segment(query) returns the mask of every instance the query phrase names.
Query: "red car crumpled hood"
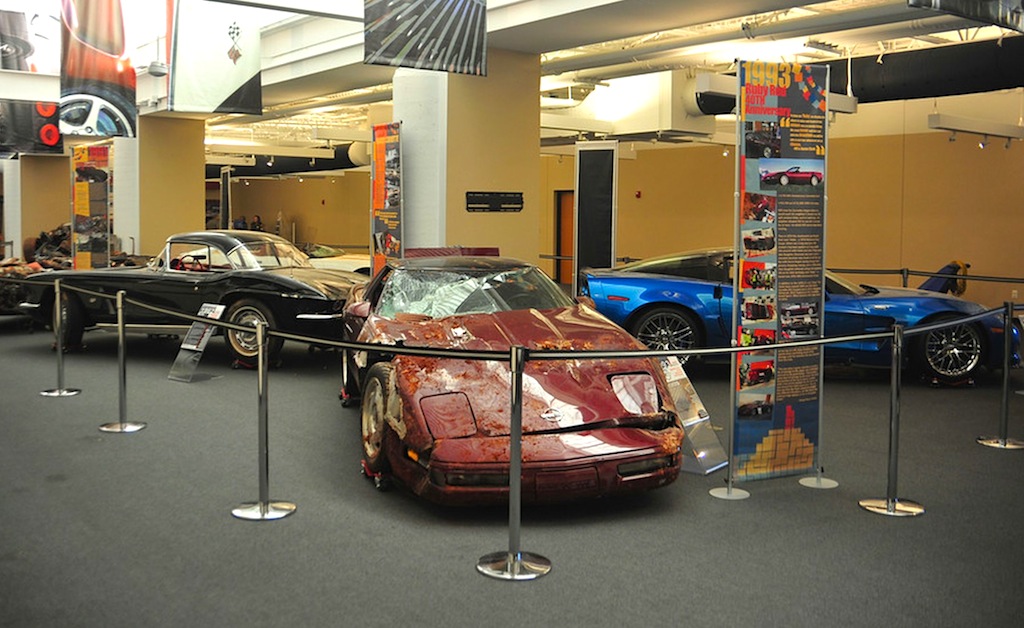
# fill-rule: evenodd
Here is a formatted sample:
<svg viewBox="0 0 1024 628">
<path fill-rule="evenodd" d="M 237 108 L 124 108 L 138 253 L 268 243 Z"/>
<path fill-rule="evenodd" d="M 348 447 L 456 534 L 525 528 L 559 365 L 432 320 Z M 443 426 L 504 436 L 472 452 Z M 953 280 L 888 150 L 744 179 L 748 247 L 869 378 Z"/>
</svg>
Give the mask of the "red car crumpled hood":
<svg viewBox="0 0 1024 628">
<path fill-rule="evenodd" d="M 657 362 L 643 357 L 612 360 L 596 359 L 528 361 L 524 370 L 523 397 L 523 433 L 583 431 L 587 426 L 606 427 L 637 423 L 661 415 L 663 409 L 674 410 Z M 551 310 L 521 310 L 488 314 L 474 314 L 408 323 L 370 317 L 359 340 L 392 344 L 401 339 L 405 346 L 420 346 L 481 351 L 508 351 L 513 344 L 532 350 L 637 350 L 644 346 L 598 313 L 584 305 Z M 432 439 L 423 416 L 423 400 L 435 408 L 444 408 L 449 399 L 456 409 L 463 396 L 470 404 L 477 432 L 473 434 L 463 433 L 459 436 L 497 436 L 509 434 L 511 402 L 509 361 L 429 358 L 399 355 L 393 362 L 399 390 L 407 411 L 420 420 L 406 422 L 410 431 L 405 440 L 416 440 L 414 423 L 422 424 L 423 439 Z M 609 379 L 615 374 L 646 372 L 653 374 L 663 407 L 644 406 L 639 412 L 627 410 L 614 392 Z M 667 445 L 678 447 L 678 442 Z"/>
</svg>

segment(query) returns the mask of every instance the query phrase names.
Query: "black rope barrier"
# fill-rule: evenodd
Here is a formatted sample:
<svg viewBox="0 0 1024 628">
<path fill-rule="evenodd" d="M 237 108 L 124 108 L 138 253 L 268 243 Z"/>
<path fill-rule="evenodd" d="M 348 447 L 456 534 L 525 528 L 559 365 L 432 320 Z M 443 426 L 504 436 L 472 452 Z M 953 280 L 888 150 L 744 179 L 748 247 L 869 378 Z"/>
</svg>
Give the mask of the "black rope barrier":
<svg viewBox="0 0 1024 628">
<path fill-rule="evenodd" d="M 268 382 L 266 347 L 270 336 L 325 347 L 333 347 L 348 351 L 365 351 L 385 354 L 498 361 L 509 364 L 511 376 L 511 400 L 509 538 L 508 550 L 483 556 L 477 564 L 478 571 L 488 576 L 508 580 L 534 579 L 548 573 L 552 564 L 547 558 L 521 551 L 522 388 L 523 372 L 527 361 L 596 359 L 651 358 L 713 355 L 794 348 L 864 340 L 891 340 L 892 351 L 890 413 L 890 435 L 887 494 L 885 499 L 862 500 L 858 503 L 866 510 L 892 516 L 910 516 L 924 513 L 924 508 L 914 502 L 900 499 L 897 494 L 900 400 L 905 337 L 977 321 L 998 312 L 1004 314 L 1004 399 L 1000 440 L 1005 444 L 1006 398 L 1009 381 L 1013 304 L 972 315 L 916 327 L 906 331 L 898 324 L 891 331 L 752 346 L 740 346 L 710 349 L 609 351 L 593 350 L 564 351 L 554 350 L 530 350 L 516 345 L 508 351 L 470 351 L 387 345 L 312 337 L 270 329 L 261 321 L 254 328 L 162 308 L 130 298 L 122 291 L 112 295 L 65 284 L 64 289 L 106 299 L 116 299 L 118 304 L 119 354 L 121 393 L 121 425 L 125 424 L 125 384 L 123 343 L 124 323 L 123 306 L 128 304 L 180 319 L 256 335 L 258 347 L 259 445 L 259 501 L 242 504 L 231 512 L 237 519 L 270 520 L 284 518 L 296 510 L 291 502 L 273 502 L 269 499 Z M 61 339 L 61 280 L 55 280 L 54 328 L 58 338 L 58 389 L 64 389 Z M 39 283 L 34 281 L 0 277 L 0 281 Z"/>
</svg>

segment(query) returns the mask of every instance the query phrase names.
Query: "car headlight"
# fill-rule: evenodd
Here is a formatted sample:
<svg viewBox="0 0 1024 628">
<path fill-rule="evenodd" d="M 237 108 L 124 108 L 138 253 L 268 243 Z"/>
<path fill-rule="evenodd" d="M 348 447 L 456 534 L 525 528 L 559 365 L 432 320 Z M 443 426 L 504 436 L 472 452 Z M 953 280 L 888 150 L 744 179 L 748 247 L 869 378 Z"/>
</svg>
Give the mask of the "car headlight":
<svg viewBox="0 0 1024 628">
<path fill-rule="evenodd" d="M 632 414 L 651 414 L 657 412 L 659 407 L 658 391 L 654 377 L 648 373 L 631 373 L 611 376 L 610 380 L 612 387 L 618 399 L 626 411 Z"/>
<path fill-rule="evenodd" d="M 471 405 L 467 397 L 463 392 L 434 395 L 423 398 L 420 402 L 420 407 L 432 436 L 437 439 L 466 437 L 475 434 L 477 429 Z"/>
</svg>

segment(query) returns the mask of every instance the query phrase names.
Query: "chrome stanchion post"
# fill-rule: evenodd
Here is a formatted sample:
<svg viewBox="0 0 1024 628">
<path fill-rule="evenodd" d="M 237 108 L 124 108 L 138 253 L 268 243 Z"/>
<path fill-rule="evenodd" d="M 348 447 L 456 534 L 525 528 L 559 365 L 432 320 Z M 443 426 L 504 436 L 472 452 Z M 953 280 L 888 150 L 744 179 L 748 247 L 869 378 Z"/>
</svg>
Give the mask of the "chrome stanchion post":
<svg viewBox="0 0 1024 628">
<path fill-rule="evenodd" d="M 1024 441 L 1008 438 L 1009 398 L 1011 359 L 1013 334 L 1013 318 L 1014 304 L 1010 302 L 1004 302 L 1004 331 L 1002 387 L 1002 393 L 1000 413 L 999 436 L 977 437 L 977 442 L 982 445 L 995 448 L 1016 450 L 1024 449 Z"/>
<path fill-rule="evenodd" d="M 258 370 L 259 456 L 259 502 L 245 502 L 231 511 L 236 518 L 251 520 L 275 520 L 290 516 L 296 509 L 296 505 L 290 502 L 278 501 L 270 502 L 269 496 L 268 398 L 267 392 L 268 376 L 268 368 L 266 352 L 266 323 L 261 321 L 256 324 L 256 336 L 258 348 Z"/>
<path fill-rule="evenodd" d="M 898 457 L 902 360 L 904 343 L 903 326 L 895 325 L 893 329 L 891 380 L 889 462 L 887 495 L 885 499 L 861 499 L 859 505 L 866 510 L 878 514 L 903 517 L 920 515 L 924 513 L 924 506 L 908 500 L 900 500 L 897 495 Z"/>
<path fill-rule="evenodd" d="M 146 427 L 145 423 L 127 421 L 126 353 L 125 330 L 124 303 L 125 291 L 121 290 L 116 295 L 116 307 L 118 326 L 118 355 L 119 377 L 119 422 L 102 424 L 99 429 L 104 432 L 125 433 L 134 433 Z"/>
<path fill-rule="evenodd" d="M 56 339 L 57 369 L 57 387 L 39 392 L 41 396 L 57 397 L 73 396 L 79 394 L 81 389 L 65 388 L 64 384 L 63 339 L 63 306 L 61 293 L 60 280 L 56 279 L 54 285 L 53 327 Z"/>
<path fill-rule="evenodd" d="M 509 547 L 507 552 L 495 552 L 481 557 L 477 564 L 477 570 L 485 576 L 506 580 L 531 580 L 547 574 L 551 568 L 551 563 L 546 557 L 520 551 L 522 464 L 522 388 L 524 367 L 528 352 L 524 347 L 512 346 L 510 359 L 511 375 L 511 417 L 510 440 L 509 501 Z"/>
</svg>

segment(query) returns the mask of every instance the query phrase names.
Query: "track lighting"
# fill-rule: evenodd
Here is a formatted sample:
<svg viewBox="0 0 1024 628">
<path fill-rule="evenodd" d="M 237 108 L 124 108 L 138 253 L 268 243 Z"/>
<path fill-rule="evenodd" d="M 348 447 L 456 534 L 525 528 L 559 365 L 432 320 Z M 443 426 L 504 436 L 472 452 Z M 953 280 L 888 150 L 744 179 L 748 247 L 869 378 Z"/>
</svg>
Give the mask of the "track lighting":
<svg viewBox="0 0 1024 628">
<path fill-rule="evenodd" d="M 988 142 L 988 137 L 989 136 L 985 135 L 982 140 L 978 142 L 978 145 L 979 149 L 983 149 L 987 146 Z"/>
<path fill-rule="evenodd" d="M 273 167 L 274 163 L 274 157 L 272 156 L 270 156 L 267 161 L 267 163 L 266 161 L 267 167 Z"/>
<path fill-rule="evenodd" d="M 956 131 L 951 131 L 950 135 L 948 139 L 949 142 L 955 142 L 956 140 Z"/>
</svg>

